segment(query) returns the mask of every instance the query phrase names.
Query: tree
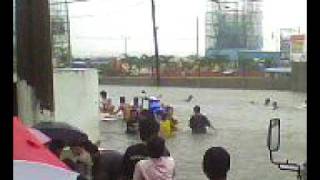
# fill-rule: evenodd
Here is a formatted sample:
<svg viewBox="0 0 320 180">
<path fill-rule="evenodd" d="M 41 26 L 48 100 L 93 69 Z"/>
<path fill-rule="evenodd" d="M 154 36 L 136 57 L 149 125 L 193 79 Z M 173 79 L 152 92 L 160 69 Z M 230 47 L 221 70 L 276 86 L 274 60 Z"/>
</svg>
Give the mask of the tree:
<svg viewBox="0 0 320 180">
<path fill-rule="evenodd" d="M 59 68 L 60 67 L 65 67 L 69 65 L 70 65 L 68 54 L 68 48 L 66 47 L 57 47 L 56 49 L 55 56 L 57 59 Z"/>
<path fill-rule="evenodd" d="M 264 66 L 267 68 L 269 68 L 275 65 L 275 63 L 272 59 L 268 58 L 269 59 L 265 59 L 264 62 Z"/>
<path fill-rule="evenodd" d="M 112 63 L 107 63 L 109 64 L 104 64 L 99 66 L 98 69 L 101 73 L 102 75 L 113 76 L 119 75 L 119 71 L 118 73 L 117 70 L 113 67 Z"/>
</svg>

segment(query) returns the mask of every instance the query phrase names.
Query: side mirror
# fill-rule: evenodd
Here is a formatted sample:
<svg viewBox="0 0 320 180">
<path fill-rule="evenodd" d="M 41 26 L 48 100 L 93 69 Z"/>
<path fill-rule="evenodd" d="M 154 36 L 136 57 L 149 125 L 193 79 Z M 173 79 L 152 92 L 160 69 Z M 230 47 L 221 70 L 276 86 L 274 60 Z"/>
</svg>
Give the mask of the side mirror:
<svg viewBox="0 0 320 180">
<path fill-rule="evenodd" d="M 278 118 L 273 118 L 275 119 L 271 119 L 270 122 L 268 130 L 267 146 L 268 146 L 269 151 L 274 152 L 279 150 L 280 148 L 280 119 Z"/>
</svg>

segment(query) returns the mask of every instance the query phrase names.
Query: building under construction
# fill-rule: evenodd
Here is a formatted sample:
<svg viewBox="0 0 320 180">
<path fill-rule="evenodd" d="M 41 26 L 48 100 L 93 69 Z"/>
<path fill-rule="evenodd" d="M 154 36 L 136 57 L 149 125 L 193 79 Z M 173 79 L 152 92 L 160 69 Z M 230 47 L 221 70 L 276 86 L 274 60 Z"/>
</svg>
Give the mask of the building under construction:
<svg viewBox="0 0 320 180">
<path fill-rule="evenodd" d="M 71 1 L 63 0 L 49 0 L 50 4 L 50 22 L 52 49 L 52 56 L 53 64 L 56 66 L 64 66 L 70 64 L 71 60 L 71 53 L 70 32 L 70 24 L 69 17 L 68 4 L 72 2 Z"/>
<path fill-rule="evenodd" d="M 261 11 L 262 0 L 226 0 L 222 1 L 216 0 L 210 0 L 207 2 L 206 23 L 206 42 L 206 56 L 213 57 L 217 55 L 221 52 L 237 53 L 235 52 L 240 49 L 245 50 L 259 50 L 263 47 L 262 26 L 262 9 Z"/>
</svg>

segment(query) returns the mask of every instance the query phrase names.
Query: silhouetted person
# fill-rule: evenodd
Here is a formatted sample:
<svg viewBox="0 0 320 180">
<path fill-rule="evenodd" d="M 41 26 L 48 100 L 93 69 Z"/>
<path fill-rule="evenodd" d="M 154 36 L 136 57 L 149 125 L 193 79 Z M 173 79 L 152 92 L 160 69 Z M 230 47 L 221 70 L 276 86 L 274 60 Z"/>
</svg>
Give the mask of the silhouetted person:
<svg viewBox="0 0 320 180">
<path fill-rule="evenodd" d="M 203 171 L 206 175 L 209 180 L 227 180 L 227 174 L 230 169 L 230 156 L 229 154 L 224 148 L 220 147 L 210 147 L 205 153 L 203 159 L 203 163 L 202 165 Z"/>
<path fill-rule="evenodd" d="M 274 101 L 272 105 L 273 106 L 273 110 L 275 110 L 279 108 L 277 102 L 278 101 Z"/>
<path fill-rule="evenodd" d="M 270 98 L 266 98 L 265 101 L 264 105 L 265 103 L 265 105 L 269 105 L 271 101 Z"/>
<path fill-rule="evenodd" d="M 95 161 L 93 175 L 93 180 L 118 180 L 121 176 L 121 169 L 123 157 L 123 155 L 119 152 L 112 150 L 107 150 L 101 152 L 98 159 Z"/>
<path fill-rule="evenodd" d="M 152 138 L 155 137 L 159 136 L 160 126 L 158 122 L 155 119 L 152 113 L 147 111 L 145 111 L 140 115 L 139 122 L 139 128 L 138 126 L 140 138 L 143 142 L 128 147 L 123 157 L 122 168 L 122 180 L 131 180 L 133 177 L 133 175 L 136 163 L 140 161 L 141 160 L 146 159 L 151 156 L 150 155 L 147 149 L 147 147 L 146 142 Z M 165 149 L 164 153 L 163 151 L 163 156 L 170 156 L 169 150 Z"/>
<path fill-rule="evenodd" d="M 189 122 L 189 126 L 192 130 L 192 133 L 206 133 L 207 131 L 207 127 L 212 127 L 209 121 L 206 116 L 200 113 L 200 107 L 198 106 L 193 107 L 194 115 L 192 115 Z"/>
<path fill-rule="evenodd" d="M 100 99 L 101 97 L 100 104 L 100 112 L 104 112 L 103 113 L 107 112 L 107 103 L 108 105 L 107 100 L 107 92 L 103 90 L 100 92 Z"/>
<path fill-rule="evenodd" d="M 191 102 L 192 98 L 193 100 L 193 95 L 189 95 L 187 99 L 184 101 L 189 102 Z"/>
</svg>

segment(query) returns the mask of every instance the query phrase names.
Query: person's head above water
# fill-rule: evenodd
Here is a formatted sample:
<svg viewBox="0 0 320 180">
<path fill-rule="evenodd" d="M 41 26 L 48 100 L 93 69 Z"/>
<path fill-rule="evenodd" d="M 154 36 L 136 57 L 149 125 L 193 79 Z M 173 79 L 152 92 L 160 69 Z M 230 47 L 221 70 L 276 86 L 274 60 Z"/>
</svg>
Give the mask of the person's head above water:
<svg viewBox="0 0 320 180">
<path fill-rule="evenodd" d="M 194 106 L 193 110 L 195 114 L 199 114 L 200 112 L 200 106 L 196 105 L 197 106 Z"/>
<path fill-rule="evenodd" d="M 147 145 L 147 149 L 149 153 L 151 158 L 160 158 L 163 154 L 165 150 L 165 140 L 162 138 L 158 136 L 156 136 L 154 137 L 149 140 L 148 139 Z"/>
<path fill-rule="evenodd" d="M 120 102 L 121 104 L 125 103 L 125 97 L 123 96 L 120 97 Z"/>
<path fill-rule="evenodd" d="M 153 114 L 149 112 L 145 112 L 140 118 L 139 123 L 139 130 L 140 138 L 142 141 L 146 141 L 151 138 L 155 136 L 158 136 L 160 130 L 160 126 L 158 122 L 155 119 Z"/>
<path fill-rule="evenodd" d="M 230 156 L 229 154 L 224 148 L 220 147 L 210 147 L 205 153 L 203 159 L 203 163 L 202 165 L 203 171 L 210 180 L 226 180 L 227 178 L 227 174 L 230 169 Z"/>
<path fill-rule="evenodd" d="M 107 92 L 103 90 L 100 92 L 100 94 L 101 98 L 106 99 L 107 97 Z"/>
</svg>

